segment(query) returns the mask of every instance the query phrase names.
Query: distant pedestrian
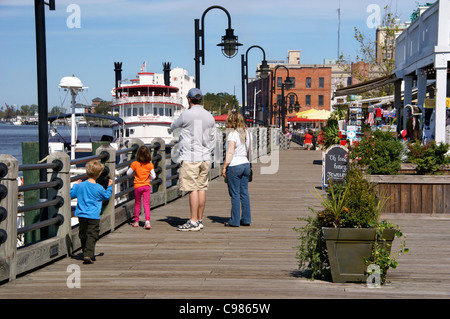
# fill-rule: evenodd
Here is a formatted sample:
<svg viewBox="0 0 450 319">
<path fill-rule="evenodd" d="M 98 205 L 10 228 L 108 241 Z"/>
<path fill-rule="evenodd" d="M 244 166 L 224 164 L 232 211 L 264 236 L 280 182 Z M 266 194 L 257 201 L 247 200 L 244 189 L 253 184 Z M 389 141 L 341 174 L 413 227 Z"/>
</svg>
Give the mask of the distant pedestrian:
<svg viewBox="0 0 450 319">
<path fill-rule="evenodd" d="M 139 227 L 139 217 L 141 205 L 141 196 L 145 215 L 145 220 L 144 229 L 151 229 L 150 218 L 150 207 L 151 185 L 150 181 L 156 178 L 156 176 L 153 163 L 151 161 L 152 159 L 150 151 L 148 147 L 143 145 L 138 148 L 136 155 L 136 160 L 132 162 L 126 174 L 130 176 L 134 173 L 134 192 L 135 198 L 134 213 L 134 221 L 132 225 L 134 227 Z"/>
<path fill-rule="evenodd" d="M 231 198 L 231 218 L 223 225 L 228 226 L 237 227 L 241 225 L 248 226 L 251 224 L 251 218 L 250 199 L 248 189 L 248 185 L 251 169 L 250 167 L 249 154 L 252 148 L 251 137 L 245 124 L 243 116 L 238 112 L 234 110 L 229 112 L 226 121 L 227 136 L 226 155 L 222 170 L 222 176 L 226 178 L 228 187 L 229 194 Z M 242 216 L 241 213 L 241 205 L 242 207 Z"/>
<path fill-rule="evenodd" d="M 77 204 L 75 214 L 79 221 L 79 236 L 84 259 L 84 263 L 90 264 L 94 262 L 95 258 L 95 246 L 99 236 L 100 213 L 101 215 L 102 202 L 111 199 L 113 179 L 109 179 L 107 189 L 95 182 L 100 176 L 104 168 L 103 164 L 96 160 L 92 160 L 86 164 L 86 172 L 88 179 L 82 182 L 81 180 L 76 181 L 70 191 L 71 198 L 77 198 Z"/>
<path fill-rule="evenodd" d="M 203 96 L 201 91 L 195 87 L 189 90 L 187 97 L 189 104 L 189 109 L 184 111 L 171 125 L 170 130 L 173 131 L 180 129 L 179 145 L 179 159 L 181 163 L 179 174 L 179 189 L 183 191 L 189 192 L 190 212 L 190 219 L 185 224 L 178 226 L 178 231 L 197 231 L 204 227 L 202 220 L 206 202 L 206 191 L 208 187 L 208 177 L 210 169 L 212 154 L 215 148 L 216 134 L 216 130 L 214 117 L 201 105 Z"/>
<path fill-rule="evenodd" d="M 303 145 L 305 149 L 310 150 L 313 144 L 313 132 L 312 130 L 308 130 L 307 134 L 304 136 L 304 140 Z"/>
</svg>

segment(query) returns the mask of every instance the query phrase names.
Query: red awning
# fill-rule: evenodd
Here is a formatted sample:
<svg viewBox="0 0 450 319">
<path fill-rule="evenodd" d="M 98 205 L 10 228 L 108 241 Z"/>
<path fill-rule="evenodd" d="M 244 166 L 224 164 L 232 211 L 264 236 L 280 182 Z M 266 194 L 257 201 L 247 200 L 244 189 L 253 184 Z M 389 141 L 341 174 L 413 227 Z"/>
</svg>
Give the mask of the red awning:
<svg viewBox="0 0 450 319">
<path fill-rule="evenodd" d="M 288 119 L 288 122 L 301 122 L 305 123 L 318 122 L 323 122 L 328 120 L 324 119 L 315 119 L 301 118 L 293 117 Z"/>
<path fill-rule="evenodd" d="M 224 114 L 220 115 L 214 116 L 215 121 L 218 122 L 225 122 L 227 117 L 227 114 Z"/>
</svg>

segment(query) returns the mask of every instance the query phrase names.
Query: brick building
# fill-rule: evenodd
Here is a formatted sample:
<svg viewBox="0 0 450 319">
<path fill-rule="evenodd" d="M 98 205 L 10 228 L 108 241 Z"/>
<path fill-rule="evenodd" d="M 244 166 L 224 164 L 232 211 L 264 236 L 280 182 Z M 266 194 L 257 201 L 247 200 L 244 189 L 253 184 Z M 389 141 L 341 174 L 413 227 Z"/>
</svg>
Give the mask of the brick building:
<svg viewBox="0 0 450 319">
<path fill-rule="evenodd" d="M 331 96 L 332 92 L 331 85 L 332 69 L 331 65 L 320 64 L 300 65 L 299 51 L 289 51 L 288 63 L 280 63 L 280 61 L 268 61 L 271 71 L 271 77 L 268 79 L 259 79 L 249 82 L 247 92 L 247 101 L 246 101 L 248 117 L 252 119 L 254 115 L 257 122 L 272 125 L 282 126 L 282 116 L 280 112 L 282 101 L 282 84 L 285 80 L 288 72 L 292 85 L 290 88 L 284 90 L 284 94 L 286 105 L 285 125 L 287 125 L 287 119 L 293 116 L 300 111 L 312 109 L 325 110 L 331 110 Z M 298 102 L 300 108 L 296 111 L 294 102 Z M 270 95 L 272 85 L 275 91 Z M 252 110 L 256 110 L 255 116 Z M 254 106 L 256 100 L 256 108 Z"/>
</svg>

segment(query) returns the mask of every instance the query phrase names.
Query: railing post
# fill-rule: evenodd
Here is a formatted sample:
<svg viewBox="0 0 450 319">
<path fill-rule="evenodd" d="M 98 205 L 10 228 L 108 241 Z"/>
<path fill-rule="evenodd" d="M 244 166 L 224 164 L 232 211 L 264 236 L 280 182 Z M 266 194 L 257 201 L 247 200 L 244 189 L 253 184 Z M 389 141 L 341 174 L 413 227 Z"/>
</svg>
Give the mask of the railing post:
<svg viewBox="0 0 450 319">
<path fill-rule="evenodd" d="M 221 174 L 222 165 L 224 161 L 224 148 L 223 135 L 223 131 L 218 129 L 216 129 L 216 138 L 214 154 L 215 168 L 217 168 L 218 172 L 217 171 L 217 176 L 220 176 Z"/>
<path fill-rule="evenodd" d="M 256 131 L 256 128 L 253 127 L 248 129 L 249 133 L 249 134 L 251 137 L 252 144 L 251 146 L 252 148 L 249 155 L 249 159 L 250 163 L 255 163 L 256 158 L 257 160 L 258 150 L 258 143 Z"/>
<path fill-rule="evenodd" d="M 133 138 L 128 140 L 128 147 L 133 147 L 131 146 L 136 145 L 139 147 L 145 144 L 144 143 L 142 140 L 135 138 Z M 137 148 L 134 152 L 128 155 L 128 160 L 134 159 L 137 152 Z"/>
<path fill-rule="evenodd" d="M 161 184 L 157 186 L 157 191 L 151 196 L 156 196 L 155 201 L 154 200 L 155 205 L 166 204 L 167 200 L 166 174 L 165 141 L 161 138 L 154 138 L 151 144 L 155 147 L 152 155 L 153 162 L 155 166 L 156 178 L 161 180 Z M 160 172 L 158 169 L 156 168 L 160 168 Z"/>
<path fill-rule="evenodd" d="M 18 200 L 18 184 L 17 180 L 19 164 L 17 159 L 8 154 L 0 154 L 0 175 L 1 179 L 0 214 L 0 282 L 9 278 L 10 281 L 15 279 L 17 275 L 17 222 Z"/>
<path fill-rule="evenodd" d="M 174 153 L 174 148 L 178 152 L 178 139 L 175 139 L 175 138 L 171 140 L 170 144 L 173 145 L 170 149 L 170 155 L 171 153 L 170 160 L 170 165 L 179 164 L 177 160 L 178 156 L 178 153 Z M 172 168 L 171 171 L 171 176 L 173 176 L 177 174 L 179 174 L 179 166 L 181 165 L 178 165 L 178 167 Z M 176 187 L 178 183 L 179 178 L 175 179 L 172 179 L 171 187 Z"/>
<path fill-rule="evenodd" d="M 259 157 L 267 155 L 267 145 L 268 147 L 267 138 L 267 127 L 261 127 L 259 128 L 260 132 L 259 134 L 260 138 L 260 150 Z"/>
<path fill-rule="evenodd" d="M 208 178 L 211 180 L 219 176 L 220 176 L 221 170 L 221 152 L 220 154 L 218 148 L 220 144 L 218 139 L 219 133 L 218 129 L 216 128 L 215 127 L 215 132 L 214 137 L 215 135 L 215 140 L 214 144 L 215 144 L 213 152 L 211 155 L 210 169 Z"/>
<path fill-rule="evenodd" d="M 47 163 L 59 162 L 62 166 L 55 170 L 53 169 L 48 169 L 47 172 L 48 180 L 51 181 L 57 178 L 61 179 L 62 187 L 54 191 L 57 193 L 51 197 L 60 196 L 64 199 L 64 205 L 56 209 L 56 213 L 62 215 L 65 221 L 60 225 L 58 227 L 56 236 L 59 238 L 65 238 L 66 242 L 66 251 L 69 256 L 72 254 L 71 222 L 72 217 L 71 206 L 70 187 L 71 189 L 70 174 L 70 156 L 63 152 L 54 152 L 48 156 Z M 49 189 L 49 196 L 51 192 Z M 54 217 L 53 215 L 48 217 Z M 65 253 L 62 250 L 61 253 Z M 52 210 L 56 208 L 51 208 Z"/>
<path fill-rule="evenodd" d="M 271 131 L 270 137 L 271 141 L 271 151 L 278 151 L 280 148 L 280 129 L 276 128 L 272 128 Z"/>
<path fill-rule="evenodd" d="M 110 198 L 108 202 L 103 205 L 100 226 L 100 234 L 101 234 L 107 231 L 114 231 L 115 227 L 115 188 L 113 182 L 112 188 L 113 190 Z M 96 155 L 108 154 L 106 160 L 102 160 L 102 162 L 109 171 L 107 176 L 115 182 L 116 150 L 112 146 L 108 145 L 102 145 L 96 149 Z M 107 222 L 109 218 L 109 223 Z"/>
</svg>

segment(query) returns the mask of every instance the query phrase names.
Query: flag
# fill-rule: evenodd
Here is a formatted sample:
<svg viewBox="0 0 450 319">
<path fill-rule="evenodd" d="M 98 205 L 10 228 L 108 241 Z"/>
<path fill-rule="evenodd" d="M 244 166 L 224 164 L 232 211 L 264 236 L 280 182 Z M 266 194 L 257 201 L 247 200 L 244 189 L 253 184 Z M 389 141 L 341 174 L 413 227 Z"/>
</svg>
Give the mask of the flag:
<svg viewBox="0 0 450 319">
<path fill-rule="evenodd" d="M 374 123 L 374 116 L 373 112 L 370 112 L 368 116 L 367 122 L 369 125 L 373 125 Z"/>
<path fill-rule="evenodd" d="M 146 61 L 144 61 L 142 65 L 140 70 L 141 72 L 145 70 L 146 65 Z"/>
</svg>

